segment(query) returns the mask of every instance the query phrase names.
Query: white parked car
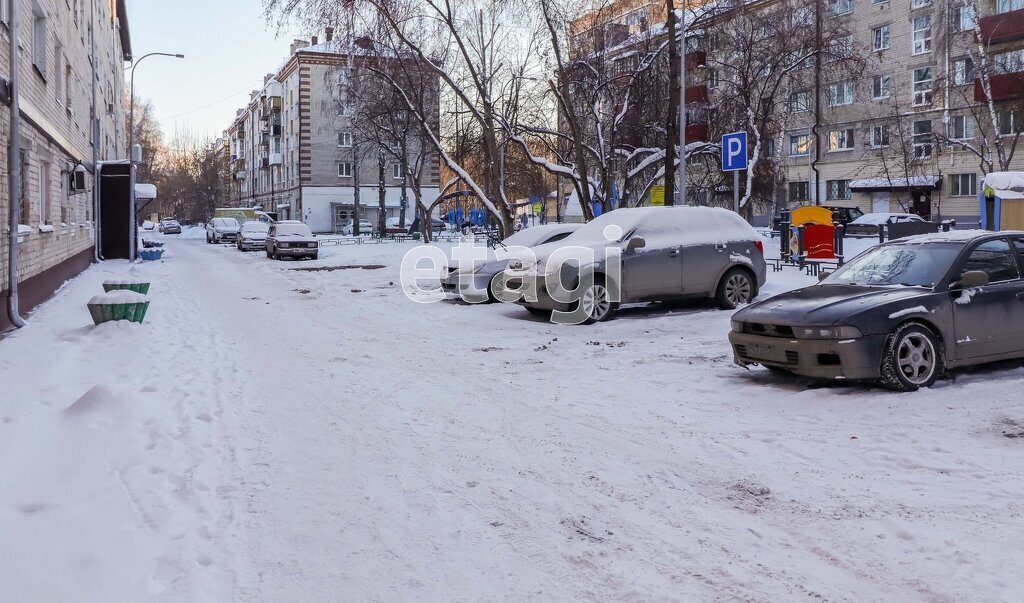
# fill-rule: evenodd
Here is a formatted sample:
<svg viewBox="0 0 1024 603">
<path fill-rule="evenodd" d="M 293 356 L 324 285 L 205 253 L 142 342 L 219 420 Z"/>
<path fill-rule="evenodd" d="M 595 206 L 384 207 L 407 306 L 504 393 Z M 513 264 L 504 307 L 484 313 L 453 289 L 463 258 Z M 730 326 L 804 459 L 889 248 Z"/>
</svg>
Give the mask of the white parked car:
<svg viewBox="0 0 1024 603">
<path fill-rule="evenodd" d="M 238 250 L 243 251 L 256 250 L 265 248 L 266 241 L 270 225 L 264 222 L 258 221 L 247 221 L 242 226 L 236 241 Z"/>
<path fill-rule="evenodd" d="M 918 215 L 906 213 L 896 213 L 881 212 L 877 213 L 867 213 L 849 223 L 852 225 L 873 225 L 897 223 L 910 222 L 924 222 L 925 220 Z"/>
<path fill-rule="evenodd" d="M 372 234 L 374 231 L 374 226 L 367 219 L 359 219 L 359 225 L 360 235 Z M 344 222 L 341 227 L 341 234 L 351 236 L 353 233 L 353 221 L 350 219 Z"/>
<path fill-rule="evenodd" d="M 220 218 L 214 218 L 207 223 L 206 230 L 206 237 L 207 243 L 219 243 L 225 240 L 233 242 L 237 240 L 241 227 L 235 218 L 222 217 Z"/>
</svg>

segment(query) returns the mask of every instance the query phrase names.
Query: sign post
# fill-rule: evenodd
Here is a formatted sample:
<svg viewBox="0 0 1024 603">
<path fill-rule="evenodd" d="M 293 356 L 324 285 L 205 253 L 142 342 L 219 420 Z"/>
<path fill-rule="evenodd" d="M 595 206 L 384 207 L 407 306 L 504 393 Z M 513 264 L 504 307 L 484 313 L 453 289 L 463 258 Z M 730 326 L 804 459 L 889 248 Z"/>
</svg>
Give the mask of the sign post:
<svg viewBox="0 0 1024 603">
<path fill-rule="evenodd" d="M 723 172 L 733 171 L 734 211 L 739 212 L 739 171 L 747 169 L 748 165 L 747 148 L 747 133 L 742 131 L 723 135 L 721 147 L 722 151 L 721 156 Z"/>
</svg>

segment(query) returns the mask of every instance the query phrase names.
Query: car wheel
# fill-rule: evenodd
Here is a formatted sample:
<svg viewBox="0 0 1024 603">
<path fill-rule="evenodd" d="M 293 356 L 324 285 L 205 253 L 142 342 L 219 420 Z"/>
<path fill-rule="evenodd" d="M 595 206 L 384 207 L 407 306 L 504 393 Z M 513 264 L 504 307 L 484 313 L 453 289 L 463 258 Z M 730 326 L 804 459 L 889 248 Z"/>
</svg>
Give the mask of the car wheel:
<svg viewBox="0 0 1024 603">
<path fill-rule="evenodd" d="M 536 316 L 541 317 L 549 321 L 551 317 L 551 310 L 528 306 L 524 306 L 529 313 Z"/>
<path fill-rule="evenodd" d="M 733 268 L 724 275 L 718 285 L 716 292 L 716 304 L 719 308 L 727 310 L 734 309 L 740 305 L 749 303 L 756 295 L 756 286 L 752 277 L 748 271 L 741 268 Z"/>
<path fill-rule="evenodd" d="M 611 299 L 610 294 L 603 277 L 597 275 L 589 286 L 584 289 L 579 300 L 574 303 L 571 311 L 575 312 L 581 308 L 586 318 L 583 324 L 590 324 L 610 320 L 614 316 L 616 308 Z"/>
<path fill-rule="evenodd" d="M 919 323 L 910 322 L 899 326 L 887 338 L 880 369 L 882 383 L 893 390 L 906 392 L 915 391 L 922 387 L 930 387 L 944 371 L 943 351 L 939 340 L 931 329 Z"/>
<path fill-rule="evenodd" d="M 276 248 L 275 248 L 272 254 L 273 259 L 279 261 L 281 260 L 281 257 Z"/>
</svg>

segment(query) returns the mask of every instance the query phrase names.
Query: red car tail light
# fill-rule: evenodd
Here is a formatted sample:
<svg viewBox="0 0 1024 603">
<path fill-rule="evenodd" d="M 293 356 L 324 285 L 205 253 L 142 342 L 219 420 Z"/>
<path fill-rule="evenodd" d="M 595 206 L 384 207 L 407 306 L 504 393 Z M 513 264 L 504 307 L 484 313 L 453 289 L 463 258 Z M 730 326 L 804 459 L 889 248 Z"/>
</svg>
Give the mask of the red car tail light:
<svg viewBox="0 0 1024 603">
<path fill-rule="evenodd" d="M 756 240 L 752 242 L 763 256 L 764 250 L 763 242 L 760 240 Z"/>
</svg>

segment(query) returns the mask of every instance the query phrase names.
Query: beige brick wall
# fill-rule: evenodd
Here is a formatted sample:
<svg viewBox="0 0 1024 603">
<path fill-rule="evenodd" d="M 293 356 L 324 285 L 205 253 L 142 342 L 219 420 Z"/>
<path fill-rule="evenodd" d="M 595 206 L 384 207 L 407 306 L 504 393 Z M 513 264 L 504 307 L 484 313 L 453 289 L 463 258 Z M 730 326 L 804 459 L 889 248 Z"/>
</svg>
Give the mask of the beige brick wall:
<svg viewBox="0 0 1024 603">
<path fill-rule="evenodd" d="M 26 181 L 21 188 L 27 195 L 28 214 L 19 221 L 32 229 L 19 244 L 19 277 L 23 281 L 91 248 L 93 239 L 92 214 L 92 176 L 87 174 L 85 191 L 69 191 L 69 175 L 79 163 L 91 164 L 94 144 L 90 124 L 92 104 L 90 25 L 90 0 L 18 0 L 21 13 L 19 71 L 22 149 L 26 158 Z M 95 141 L 100 161 L 125 157 L 124 62 L 113 2 L 96 2 L 95 31 L 98 73 L 97 96 L 101 138 Z M 10 113 L 5 106 L 0 117 L 0 165 L 4 166 L 0 187 L 0 233 L 0 283 L 7 284 L 8 216 L 10 197 L 7 177 Z M 0 76 L 10 80 L 9 27 L 0 24 Z M 45 41 L 35 26 L 40 16 L 45 16 Z M 36 44 L 45 49 L 45 61 L 34 60 Z"/>
</svg>

